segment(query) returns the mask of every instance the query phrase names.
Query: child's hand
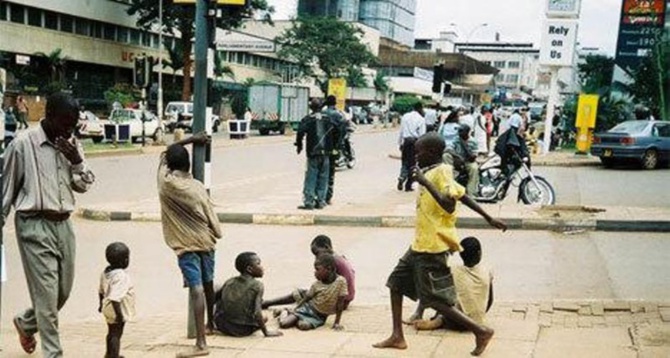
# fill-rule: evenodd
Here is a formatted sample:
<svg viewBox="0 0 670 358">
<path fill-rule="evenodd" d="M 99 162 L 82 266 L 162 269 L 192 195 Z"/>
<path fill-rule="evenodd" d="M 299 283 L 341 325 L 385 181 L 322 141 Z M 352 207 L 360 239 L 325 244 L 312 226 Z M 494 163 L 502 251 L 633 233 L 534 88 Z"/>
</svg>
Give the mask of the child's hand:
<svg viewBox="0 0 670 358">
<path fill-rule="evenodd" d="M 279 331 L 270 330 L 269 329 L 265 335 L 266 338 L 277 337 L 279 337 L 283 335 L 283 333 Z"/>
<path fill-rule="evenodd" d="M 490 225 L 496 228 L 501 229 L 504 233 L 507 229 L 507 225 L 503 222 L 499 220 L 492 218 L 487 222 L 490 224 Z"/>
<path fill-rule="evenodd" d="M 332 327 L 332 329 L 336 331 L 340 331 L 344 330 L 344 327 L 340 324 L 338 323 L 334 323 Z"/>
<path fill-rule="evenodd" d="M 102 305 L 99 305 L 98 310 L 99 313 L 101 313 L 102 309 Z"/>
<path fill-rule="evenodd" d="M 413 169 L 413 175 L 416 181 L 423 186 L 426 186 L 428 182 L 428 181 L 421 169 L 417 166 L 416 165 Z"/>
</svg>

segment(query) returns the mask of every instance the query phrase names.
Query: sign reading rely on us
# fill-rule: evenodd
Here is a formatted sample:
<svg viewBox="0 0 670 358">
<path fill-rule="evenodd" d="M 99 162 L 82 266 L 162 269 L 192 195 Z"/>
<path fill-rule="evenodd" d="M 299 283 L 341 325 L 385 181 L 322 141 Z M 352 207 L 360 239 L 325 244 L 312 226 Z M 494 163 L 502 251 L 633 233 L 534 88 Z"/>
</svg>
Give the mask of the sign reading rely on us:
<svg viewBox="0 0 670 358">
<path fill-rule="evenodd" d="M 543 28 L 540 51 L 540 65 L 551 66 L 571 66 L 573 61 L 578 24 L 576 20 L 550 20 L 545 21 Z"/>
</svg>

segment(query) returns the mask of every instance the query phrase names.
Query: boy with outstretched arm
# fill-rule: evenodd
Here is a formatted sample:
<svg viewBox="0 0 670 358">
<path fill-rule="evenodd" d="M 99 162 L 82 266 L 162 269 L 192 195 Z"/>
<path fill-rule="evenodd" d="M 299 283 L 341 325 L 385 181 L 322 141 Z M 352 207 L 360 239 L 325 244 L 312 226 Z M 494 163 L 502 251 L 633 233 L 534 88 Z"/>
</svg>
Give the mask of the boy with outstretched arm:
<svg viewBox="0 0 670 358">
<path fill-rule="evenodd" d="M 335 314 L 335 318 L 332 329 L 337 330 L 342 330 L 343 328 L 340 324 L 341 316 L 345 306 L 345 299 L 348 293 L 346 280 L 341 276 L 337 275 L 335 269 L 335 260 L 333 256 L 329 254 L 322 254 L 317 257 L 314 264 L 316 282 L 311 287 L 307 294 L 298 301 L 294 310 L 290 311 L 286 310 L 281 313 L 279 319 L 279 324 L 281 329 L 290 328 L 296 326 L 301 330 L 309 330 L 317 328 L 324 325 L 329 315 Z"/>
<path fill-rule="evenodd" d="M 206 133 L 200 133 L 172 144 L 161 155 L 157 178 L 163 233 L 166 244 L 174 251 L 178 258 L 178 264 L 184 278 L 184 286 L 189 288 L 189 294 L 193 303 L 196 333 L 196 345 L 188 351 L 178 353 L 176 358 L 183 358 L 209 355 L 205 336 L 208 331 L 213 332 L 213 317 L 214 291 L 213 287 L 216 240 L 222 237 L 219 221 L 213 209 L 213 205 L 203 184 L 190 174 L 190 156 L 184 145 L 191 144 L 204 144 L 208 142 Z"/>
<path fill-rule="evenodd" d="M 426 306 L 431 307 L 448 320 L 458 323 L 476 335 L 476 347 L 470 354 L 477 356 L 483 352 L 495 332 L 491 328 L 478 324 L 461 312 L 455 309 L 456 297 L 453 280 L 447 263 L 448 253 L 462 251 L 456 232 L 456 204 L 458 200 L 478 213 L 492 226 L 505 231 L 507 227 L 504 223 L 491 217 L 477 204 L 465 194 L 465 189 L 453 179 L 452 167 L 442 162 L 442 156 L 445 146 L 444 142 L 436 133 L 428 133 L 417 140 L 415 149 L 418 167 L 414 169 L 414 176 L 421 187 L 417 202 L 416 227 L 414 240 L 410 248 L 403 256 L 389 277 L 387 283 L 391 293 L 391 300 L 393 331 L 389 338 L 372 346 L 379 348 L 407 349 L 407 344 L 404 337 L 402 325 L 402 304 L 403 296 L 423 302 Z"/>
<path fill-rule="evenodd" d="M 261 329 L 265 337 L 273 337 L 282 336 L 281 332 L 267 330 L 266 325 L 266 320 L 263 316 L 261 306 L 264 289 L 263 285 L 258 279 L 263 277 L 264 273 L 259 256 L 253 252 L 243 252 L 236 257 L 235 266 L 240 275 L 229 279 L 216 294 L 214 321 L 216 328 L 221 332 L 229 336 L 240 337 L 248 336 Z"/>
</svg>

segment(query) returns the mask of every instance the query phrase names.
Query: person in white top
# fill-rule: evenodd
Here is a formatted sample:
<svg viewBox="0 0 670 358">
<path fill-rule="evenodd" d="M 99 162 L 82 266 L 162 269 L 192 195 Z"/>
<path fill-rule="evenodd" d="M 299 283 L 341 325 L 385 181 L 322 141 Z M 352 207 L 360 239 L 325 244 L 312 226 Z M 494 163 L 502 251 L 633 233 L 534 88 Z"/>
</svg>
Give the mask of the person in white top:
<svg viewBox="0 0 670 358">
<path fill-rule="evenodd" d="M 514 128 L 518 132 L 523 131 L 523 119 L 518 109 L 515 109 L 513 113 L 509 118 L 507 124 L 510 129 Z"/>
<path fill-rule="evenodd" d="M 419 100 L 413 107 L 413 111 L 406 113 L 401 119 L 400 129 L 398 142 L 402 155 L 402 162 L 400 174 L 398 178 L 397 189 L 400 190 L 413 191 L 412 184 L 413 184 L 412 171 L 415 164 L 414 144 L 419 137 L 426 133 L 426 123 L 423 114 L 423 104 Z"/>
<path fill-rule="evenodd" d="M 485 107 L 482 107 L 481 113 L 476 113 L 474 117 L 474 126 L 472 129 L 473 134 L 473 138 L 477 143 L 477 154 L 482 154 L 484 155 L 488 154 L 487 132 L 486 125 L 487 127 L 486 118 L 484 115 L 485 111 Z"/>
<path fill-rule="evenodd" d="M 426 126 L 426 130 L 429 131 L 433 131 L 437 129 L 438 121 L 438 113 L 436 109 L 432 108 L 429 108 L 425 110 L 425 117 L 424 115 Z"/>
<path fill-rule="evenodd" d="M 468 108 L 464 108 L 459 112 L 463 113 L 459 116 L 459 123 L 463 125 L 463 124 L 468 126 L 471 130 L 471 132 L 474 125 L 475 119 L 471 113 L 471 110 Z"/>
<path fill-rule="evenodd" d="M 124 244 L 120 242 L 115 242 L 107 246 L 106 251 L 106 258 L 109 264 L 101 275 L 99 291 L 99 306 L 98 311 L 102 313 L 108 325 L 108 332 L 106 342 L 106 353 L 105 357 L 119 357 L 120 346 L 120 342 L 125 323 L 133 319 L 135 314 L 135 298 L 133 285 L 129 276 L 126 271 L 129 264 L 129 248 Z"/>
</svg>

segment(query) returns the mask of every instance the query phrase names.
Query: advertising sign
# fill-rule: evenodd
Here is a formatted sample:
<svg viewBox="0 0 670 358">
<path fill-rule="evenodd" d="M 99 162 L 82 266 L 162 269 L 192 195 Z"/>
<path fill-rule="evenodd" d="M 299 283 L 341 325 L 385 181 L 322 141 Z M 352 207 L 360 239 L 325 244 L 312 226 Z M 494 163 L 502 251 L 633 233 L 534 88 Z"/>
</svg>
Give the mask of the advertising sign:
<svg viewBox="0 0 670 358">
<path fill-rule="evenodd" d="M 575 126 L 578 128 L 594 128 L 596 120 L 598 106 L 599 100 L 599 96 L 590 94 L 582 94 L 579 96 L 578 103 L 577 116 Z"/>
<path fill-rule="evenodd" d="M 346 92 L 346 80 L 343 78 L 334 78 L 329 80 L 328 85 L 328 94 L 335 96 L 337 101 L 336 106 L 339 110 L 344 111 L 345 106 Z"/>
<path fill-rule="evenodd" d="M 619 31 L 616 52 L 616 63 L 622 68 L 630 72 L 638 67 L 642 59 L 649 54 L 661 35 L 665 21 L 666 0 L 622 0 L 622 6 Z"/>
<path fill-rule="evenodd" d="M 275 43 L 268 41 L 226 41 L 217 43 L 217 49 L 225 51 L 246 52 L 275 52 Z"/>
<path fill-rule="evenodd" d="M 551 66 L 571 66 L 574 58 L 574 51 L 578 24 L 576 20 L 560 20 L 550 19 L 545 21 L 542 31 L 542 35 L 540 47 L 540 65 Z"/>
</svg>

